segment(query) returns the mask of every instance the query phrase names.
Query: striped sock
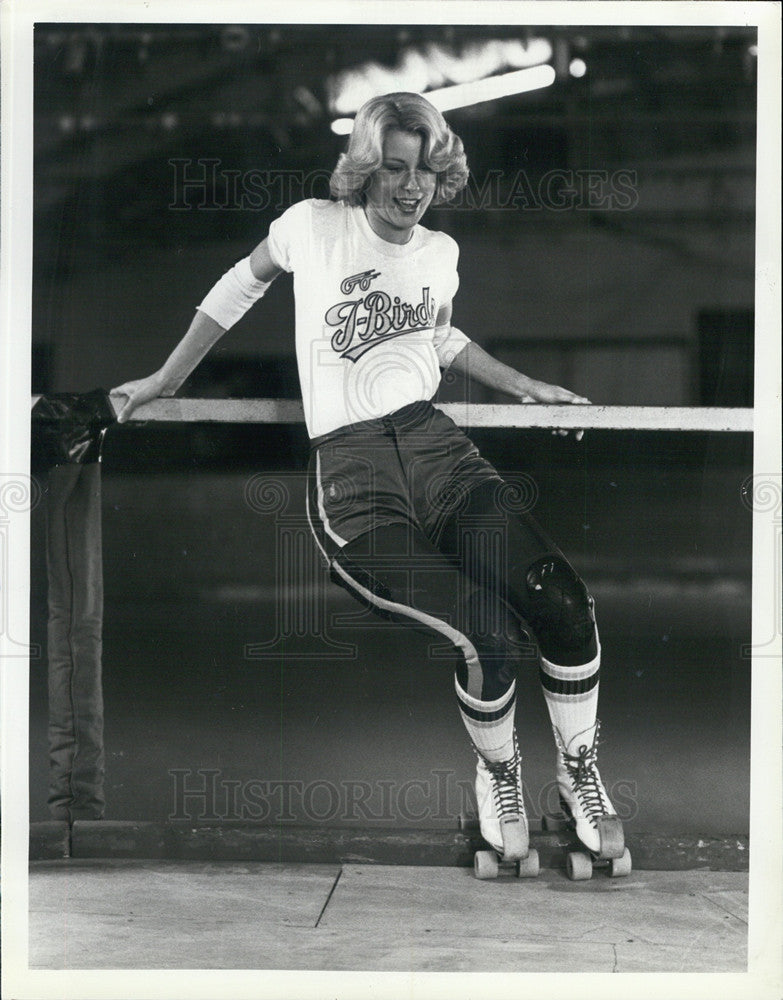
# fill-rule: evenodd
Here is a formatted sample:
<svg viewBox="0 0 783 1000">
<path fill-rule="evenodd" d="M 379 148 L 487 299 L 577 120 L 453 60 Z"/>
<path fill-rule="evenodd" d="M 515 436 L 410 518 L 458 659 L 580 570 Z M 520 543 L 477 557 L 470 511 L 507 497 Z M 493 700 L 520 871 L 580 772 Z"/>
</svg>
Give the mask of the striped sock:
<svg viewBox="0 0 783 1000">
<path fill-rule="evenodd" d="M 541 656 L 540 669 L 540 678 L 552 725 L 559 733 L 565 747 L 569 746 L 574 737 L 592 728 L 596 721 L 599 685 L 600 661 L 600 644 L 598 653 L 592 661 L 580 666 L 557 666 Z"/>
<path fill-rule="evenodd" d="M 464 691 L 455 677 L 455 684 L 460 712 L 467 731 L 476 749 L 486 760 L 494 762 L 512 759 L 514 754 L 515 682 L 512 682 L 505 694 L 495 701 L 484 702 L 474 698 Z"/>
</svg>

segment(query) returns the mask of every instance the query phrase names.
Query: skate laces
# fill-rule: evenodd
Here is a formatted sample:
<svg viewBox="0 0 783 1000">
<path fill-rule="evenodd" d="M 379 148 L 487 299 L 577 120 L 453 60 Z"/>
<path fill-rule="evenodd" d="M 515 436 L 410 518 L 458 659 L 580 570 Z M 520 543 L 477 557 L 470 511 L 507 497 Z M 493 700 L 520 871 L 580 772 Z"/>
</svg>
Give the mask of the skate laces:
<svg viewBox="0 0 783 1000">
<path fill-rule="evenodd" d="M 524 814 L 524 806 L 519 779 L 520 753 L 515 749 L 514 756 L 508 760 L 498 762 L 484 761 L 492 779 L 493 794 L 497 811 L 499 817 Z"/>
<path fill-rule="evenodd" d="M 598 740 L 598 727 L 591 747 L 585 744 L 580 745 L 576 754 L 570 754 L 563 748 L 563 757 L 565 766 L 572 780 L 574 789 L 592 826 L 596 826 L 599 818 L 607 813 L 605 794 L 596 764 Z"/>
</svg>

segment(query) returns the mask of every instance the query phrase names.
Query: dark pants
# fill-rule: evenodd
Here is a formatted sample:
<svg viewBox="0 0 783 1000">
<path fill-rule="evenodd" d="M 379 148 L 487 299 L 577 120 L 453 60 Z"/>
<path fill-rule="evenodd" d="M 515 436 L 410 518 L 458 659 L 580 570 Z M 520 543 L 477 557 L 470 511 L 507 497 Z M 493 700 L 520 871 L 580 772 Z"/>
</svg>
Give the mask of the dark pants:
<svg viewBox="0 0 783 1000">
<path fill-rule="evenodd" d="M 505 694 L 523 663 L 538 664 L 538 651 L 557 666 L 578 666 L 590 662 L 597 656 L 598 642 L 590 594 L 558 548 L 524 508 L 515 492 L 449 418 L 424 402 L 411 404 L 388 416 L 314 440 L 309 470 L 308 515 L 317 544 L 330 565 L 333 579 L 375 612 L 387 618 L 425 629 L 441 640 L 434 656 L 455 657 L 456 678 L 464 691 L 480 701 L 495 701 Z"/>
<path fill-rule="evenodd" d="M 103 600 L 101 533 L 101 488 L 99 463 L 65 464 L 50 468 L 47 510 L 48 624 L 49 761 L 50 771 L 48 806 L 54 819 L 66 820 L 102 818 L 104 807 L 104 773 L 102 667 L 102 624 Z"/>
<path fill-rule="evenodd" d="M 456 653 L 455 673 L 462 689 L 477 699 L 490 702 L 503 696 L 521 668 L 538 668 L 538 650 L 558 665 L 580 665 L 594 659 L 598 649 L 591 601 L 583 584 L 554 545 L 531 518 L 503 511 L 497 505 L 495 484 L 485 482 L 471 491 L 466 511 L 448 519 L 438 546 L 412 525 L 384 525 L 347 544 L 332 560 L 332 577 L 362 601 L 367 607 L 393 620 L 428 629 L 451 642 Z M 577 600 L 539 600 L 537 591 L 528 585 L 530 567 L 558 565 Z M 448 660 L 448 648 L 441 643 L 438 658 Z"/>
</svg>

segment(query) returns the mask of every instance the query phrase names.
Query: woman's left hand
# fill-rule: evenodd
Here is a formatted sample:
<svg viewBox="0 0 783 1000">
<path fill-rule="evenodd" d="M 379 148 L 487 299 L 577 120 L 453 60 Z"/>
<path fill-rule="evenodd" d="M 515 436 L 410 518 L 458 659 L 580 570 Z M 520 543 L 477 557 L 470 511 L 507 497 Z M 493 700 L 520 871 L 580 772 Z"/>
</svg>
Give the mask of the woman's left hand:
<svg viewBox="0 0 783 1000">
<path fill-rule="evenodd" d="M 566 404 L 575 404 L 588 405 L 592 402 L 588 398 L 580 396 L 562 387 L 542 382 L 525 377 L 518 396 L 522 403 L 541 403 L 553 405 Z M 556 429 L 551 432 L 561 436 L 567 436 L 572 432 L 567 429 Z M 580 441 L 584 434 L 583 430 L 574 431 L 576 440 Z"/>
</svg>

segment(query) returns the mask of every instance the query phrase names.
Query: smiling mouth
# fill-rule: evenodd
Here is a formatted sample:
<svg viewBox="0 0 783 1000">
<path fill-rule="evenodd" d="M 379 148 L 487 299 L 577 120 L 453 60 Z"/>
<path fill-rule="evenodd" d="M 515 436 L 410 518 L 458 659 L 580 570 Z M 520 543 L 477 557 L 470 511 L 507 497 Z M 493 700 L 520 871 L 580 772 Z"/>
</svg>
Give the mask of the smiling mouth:
<svg viewBox="0 0 783 1000">
<path fill-rule="evenodd" d="M 415 211 L 419 206 L 421 202 L 420 198 L 412 199 L 395 198 L 395 201 L 397 205 L 405 211 Z"/>
</svg>

